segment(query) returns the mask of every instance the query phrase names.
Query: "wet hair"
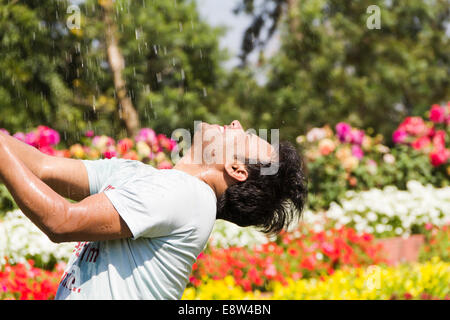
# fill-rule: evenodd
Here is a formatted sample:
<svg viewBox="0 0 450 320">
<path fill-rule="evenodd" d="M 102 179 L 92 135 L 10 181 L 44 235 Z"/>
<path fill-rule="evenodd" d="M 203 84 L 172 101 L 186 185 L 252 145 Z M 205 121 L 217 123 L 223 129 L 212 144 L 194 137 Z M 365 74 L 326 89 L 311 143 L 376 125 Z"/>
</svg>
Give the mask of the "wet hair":
<svg viewBox="0 0 450 320">
<path fill-rule="evenodd" d="M 262 168 L 270 167 L 271 163 L 245 163 L 248 171 L 248 178 L 244 181 L 240 181 L 228 187 L 224 193 L 217 201 L 217 218 L 231 222 L 241 227 L 254 226 L 264 233 L 271 234 L 276 234 L 300 218 L 307 198 L 307 180 L 303 161 L 296 149 L 288 142 L 280 142 L 277 157 L 278 171 L 274 174 L 261 175 Z"/>
</svg>

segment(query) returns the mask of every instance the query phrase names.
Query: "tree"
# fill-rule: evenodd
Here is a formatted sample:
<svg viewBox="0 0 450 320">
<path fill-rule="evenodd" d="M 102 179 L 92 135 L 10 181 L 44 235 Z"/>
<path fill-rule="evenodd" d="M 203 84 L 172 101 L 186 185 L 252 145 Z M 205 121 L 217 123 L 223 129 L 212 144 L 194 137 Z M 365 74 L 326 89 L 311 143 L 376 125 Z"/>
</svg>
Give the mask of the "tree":
<svg viewBox="0 0 450 320">
<path fill-rule="evenodd" d="M 371 128 L 389 138 L 400 119 L 407 115 L 422 115 L 431 104 L 445 102 L 450 98 L 449 84 L 450 74 L 450 45 L 446 27 L 449 22 L 450 12 L 448 1 L 440 0 L 431 2 L 416 0 L 371 1 L 301 0 L 287 2 L 298 5 L 294 20 L 282 19 L 278 26 L 281 36 L 281 49 L 269 63 L 270 70 L 265 88 L 270 92 L 271 122 L 273 126 L 282 126 L 284 133 L 292 139 L 312 126 L 347 120 L 356 126 Z M 370 15 L 367 10 L 370 5 L 378 5 L 381 15 L 381 29 L 369 29 L 366 22 Z M 275 4 L 280 2 L 266 0 Z"/>
<path fill-rule="evenodd" d="M 51 124 L 58 127 L 63 131 L 69 121 L 83 119 L 80 110 L 73 110 L 70 91 L 65 82 L 61 72 L 65 63 L 63 54 L 67 45 L 67 32 L 64 28 L 65 21 L 58 19 L 67 5 L 62 1 L 55 3 L 51 1 L 40 1 L 38 6 L 35 1 L 0 1 L 0 8 L 0 120 L 0 127 L 4 127 L 11 131 L 23 131 L 40 124 Z"/>
<path fill-rule="evenodd" d="M 232 99 L 221 93 L 226 73 L 221 64 L 227 57 L 225 52 L 219 49 L 218 38 L 224 31 L 219 28 L 213 28 L 200 18 L 194 1 L 186 0 L 169 1 L 155 0 L 132 1 L 128 0 L 116 0 L 106 16 L 103 7 L 110 0 L 89 0 L 78 2 L 81 16 L 81 29 L 66 27 L 68 1 L 42 1 L 38 3 L 32 0 L 16 2 L 0 1 L 0 42 L 2 46 L 0 53 L 0 66 L 2 70 L 0 77 L 0 126 L 12 132 L 23 131 L 41 124 L 50 126 L 62 133 L 68 144 L 77 142 L 86 129 L 93 129 L 96 134 L 106 134 L 119 138 L 133 135 L 139 125 L 153 128 L 158 131 L 170 135 L 173 130 L 180 127 L 193 129 L 193 120 L 221 121 L 221 97 L 225 97 L 227 108 L 238 110 Z M 126 111 L 127 105 L 135 108 L 138 117 Z M 125 63 L 114 64 L 112 53 L 118 53 L 117 58 Z M 117 105 L 121 107 L 122 113 L 117 112 Z"/>
<path fill-rule="evenodd" d="M 113 76 L 115 90 L 119 104 L 119 113 L 121 118 L 123 118 L 127 131 L 128 136 L 134 137 L 140 128 L 139 125 L 139 117 L 134 107 L 130 98 L 127 94 L 126 82 L 125 81 L 122 74 L 124 68 L 125 62 L 119 46 L 117 38 L 118 36 L 117 26 L 114 20 L 114 3 L 110 0 L 100 2 L 103 9 L 103 20 L 106 27 L 105 33 L 108 60 Z"/>
</svg>

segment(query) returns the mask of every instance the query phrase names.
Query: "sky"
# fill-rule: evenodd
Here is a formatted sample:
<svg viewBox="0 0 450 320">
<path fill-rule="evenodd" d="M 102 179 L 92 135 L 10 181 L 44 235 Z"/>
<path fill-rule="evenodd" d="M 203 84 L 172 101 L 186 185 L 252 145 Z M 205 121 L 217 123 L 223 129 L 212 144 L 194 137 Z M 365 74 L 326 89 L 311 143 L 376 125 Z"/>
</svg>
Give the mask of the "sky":
<svg viewBox="0 0 450 320">
<path fill-rule="evenodd" d="M 211 26 L 226 26 L 228 29 L 227 33 L 220 39 L 220 48 L 227 48 L 231 56 L 230 60 L 223 64 L 225 68 L 230 69 L 238 65 L 240 61 L 238 57 L 240 52 L 240 48 L 244 32 L 251 22 L 251 17 L 244 14 L 235 15 L 232 10 L 243 0 L 196 0 L 198 9 L 202 18 L 204 18 Z M 264 53 L 265 53 L 266 59 L 276 53 L 279 43 L 278 35 L 275 33 L 272 38 L 266 46 Z M 266 79 L 263 70 L 256 70 L 256 79 L 260 84 L 264 83 Z M 254 65 L 258 57 L 258 53 L 256 49 L 248 58 L 248 62 L 250 65 Z"/>
<path fill-rule="evenodd" d="M 251 23 L 251 18 L 245 15 L 235 15 L 232 11 L 241 0 L 196 0 L 201 17 L 205 19 L 211 26 L 226 26 L 228 29 L 227 34 L 220 39 L 220 46 L 223 48 L 227 48 L 233 58 L 228 62 L 226 63 L 226 67 L 231 67 L 236 66 L 239 62 L 238 54 L 239 54 L 243 34 L 246 28 Z"/>
</svg>

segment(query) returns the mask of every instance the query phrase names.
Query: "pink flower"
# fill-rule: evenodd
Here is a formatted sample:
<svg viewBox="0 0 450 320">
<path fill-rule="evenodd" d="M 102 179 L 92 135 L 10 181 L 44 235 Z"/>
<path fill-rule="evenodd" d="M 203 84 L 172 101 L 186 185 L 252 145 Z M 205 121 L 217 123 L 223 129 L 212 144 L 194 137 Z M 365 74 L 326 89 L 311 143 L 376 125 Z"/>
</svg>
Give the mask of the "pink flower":
<svg viewBox="0 0 450 320">
<path fill-rule="evenodd" d="M 352 148 L 352 155 L 357 158 L 360 159 L 362 159 L 364 155 L 364 153 L 362 149 L 357 145 L 353 145 Z"/>
<path fill-rule="evenodd" d="M 54 149 L 50 146 L 43 146 L 39 148 L 40 151 L 46 154 L 54 156 L 55 154 L 56 156 L 56 153 Z"/>
<path fill-rule="evenodd" d="M 157 137 L 158 142 L 160 146 L 168 151 L 170 151 L 174 150 L 177 145 L 177 142 L 169 138 L 163 134 L 158 134 Z M 160 149 L 159 151 L 161 151 Z"/>
<path fill-rule="evenodd" d="M 437 123 L 443 123 L 445 120 L 445 109 L 439 105 L 437 104 L 433 104 L 430 110 L 430 114 L 429 118 L 432 122 Z"/>
<path fill-rule="evenodd" d="M 429 145 L 431 144 L 431 140 L 426 136 L 418 138 L 410 145 L 415 149 L 417 150 L 421 150 L 423 149 Z"/>
<path fill-rule="evenodd" d="M 104 135 L 100 136 L 95 136 L 92 141 L 92 144 L 96 147 L 100 149 L 104 149 L 104 148 L 112 146 L 115 144 L 115 140 L 112 138 L 108 136 Z"/>
<path fill-rule="evenodd" d="M 351 132 L 351 126 L 348 124 L 344 122 L 341 122 L 336 125 L 336 132 L 338 137 L 341 142 L 350 142 L 351 138 L 350 134 Z"/>
<path fill-rule="evenodd" d="M 392 136 L 393 142 L 397 144 L 398 143 L 404 143 L 408 135 L 406 131 L 399 129 L 398 129 L 394 131 Z"/>
<path fill-rule="evenodd" d="M 142 141 L 146 142 L 151 145 L 155 143 L 157 140 L 156 134 L 155 131 L 149 128 L 144 128 L 140 130 L 135 138 L 136 143 L 137 142 Z"/>
<path fill-rule="evenodd" d="M 25 141 L 26 143 L 35 147 L 37 146 L 38 139 L 37 135 L 33 132 L 30 132 L 25 135 Z"/>
<path fill-rule="evenodd" d="M 450 157 L 450 150 L 442 148 L 443 149 L 436 149 L 432 151 L 429 155 L 430 159 L 432 165 L 436 167 L 446 163 L 447 161 Z"/>
<path fill-rule="evenodd" d="M 38 145 L 41 146 L 50 146 L 57 145 L 60 141 L 60 137 L 58 132 L 48 127 L 44 126 L 38 126 L 37 130 L 38 138 Z"/>
<path fill-rule="evenodd" d="M 0 128 L 0 132 L 2 132 L 6 134 L 6 135 L 10 135 L 8 131 L 6 129 L 2 128 Z"/>
<path fill-rule="evenodd" d="M 114 147 L 109 147 L 104 151 L 103 152 L 103 156 L 108 159 L 110 159 L 117 156 L 117 153 Z"/>
<path fill-rule="evenodd" d="M 161 162 L 160 162 L 157 167 L 159 169 L 172 169 L 172 165 L 169 161 L 165 160 Z"/>
<path fill-rule="evenodd" d="M 26 137 L 24 133 L 22 132 L 18 132 L 16 133 L 12 136 L 19 140 L 23 142 L 25 142 L 25 137 Z"/>
<path fill-rule="evenodd" d="M 94 136 L 94 131 L 93 130 L 89 130 L 85 132 L 85 136 L 90 138 Z"/>
<path fill-rule="evenodd" d="M 352 129 L 350 133 L 350 142 L 354 144 L 361 145 L 363 141 L 365 135 L 363 130 L 353 129 Z"/>
<path fill-rule="evenodd" d="M 265 269 L 264 274 L 264 275 L 268 277 L 268 278 L 275 277 L 277 275 L 277 271 L 274 264 L 271 264 Z"/>
<path fill-rule="evenodd" d="M 428 130 L 428 129 L 425 123 L 421 117 L 407 117 L 400 125 L 398 129 L 404 130 L 405 131 L 409 134 L 415 136 L 421 136 L 425 134 Z"/>
<path fill-rule="evenodd" d="M 445 148 L 445 142 L 446 132 L 443 130 L 437 130 L 434 135 L 432 139 L 433 145 L 436 149 L 440 149 Z"/>
<path fill-rule="evenodd" d="M 427 229 L 428 231 L 432 229 L 433 227 L 433 225 L 432 224 L 428 222 L 428 223 L 425 224 L 426 231 Z"/>
</svg>

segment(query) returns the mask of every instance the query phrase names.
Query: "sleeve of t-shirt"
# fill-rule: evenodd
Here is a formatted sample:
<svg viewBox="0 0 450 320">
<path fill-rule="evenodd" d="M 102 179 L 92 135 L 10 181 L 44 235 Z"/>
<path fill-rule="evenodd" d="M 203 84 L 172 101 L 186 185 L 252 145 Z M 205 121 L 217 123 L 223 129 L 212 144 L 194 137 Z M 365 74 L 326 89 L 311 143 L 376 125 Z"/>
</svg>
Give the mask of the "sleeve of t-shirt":
<svg viewBox="0 0 450 320">
<path fill-rule="evenodd" d="M 177 192 L 180 187 L 176 182 L 169 179 L 164 180 L 159 176 L 145 174 L 143 171 L 137 170 L 134 175 L 128 178 L 126 183 L 104 192 L 116 209 L 129 228 L 133 235 L 133 240 L 143 236 L 148 238 L 165 236 L 174 233 L 180 225 L 180 218 L 178 213 L 183 212 L 183 201 L 185 197 L 182 192 Z"/>
<path fill-rule="evenodd" d="M 115 171 L 119 169 L 120 165 L 124 162 L 124 159 L 119 159 L 115 157 L 109 159 L 87 160 L 82 160 L 86 168 L 88 175 L 90 194 L 91 195 L 98 193 L 102 188 L 107 180 Z"/>
</svg>

